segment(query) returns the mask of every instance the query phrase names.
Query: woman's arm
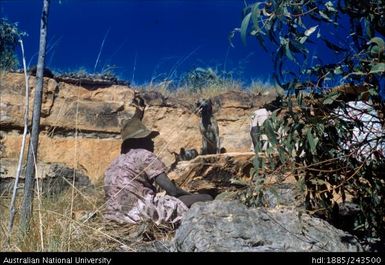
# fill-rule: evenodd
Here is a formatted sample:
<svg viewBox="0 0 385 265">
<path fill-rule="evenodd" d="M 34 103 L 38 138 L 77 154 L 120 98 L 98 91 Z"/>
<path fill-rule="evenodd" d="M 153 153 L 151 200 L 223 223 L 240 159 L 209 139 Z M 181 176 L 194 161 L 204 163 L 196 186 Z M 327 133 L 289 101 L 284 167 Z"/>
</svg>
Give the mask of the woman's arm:
<svg viewBox="0 0 385 265">
<path fill-rule="evenodd" d="M 189 195 L 192 194 L 182 189 L 172 182 L 165 173 L 161 173 L 161 174 L 155 177 L 155 181 L 161 188 L 165 190 L 167 194 L 171 196 L 178 197 L 185 195 Z"/>
</svg>

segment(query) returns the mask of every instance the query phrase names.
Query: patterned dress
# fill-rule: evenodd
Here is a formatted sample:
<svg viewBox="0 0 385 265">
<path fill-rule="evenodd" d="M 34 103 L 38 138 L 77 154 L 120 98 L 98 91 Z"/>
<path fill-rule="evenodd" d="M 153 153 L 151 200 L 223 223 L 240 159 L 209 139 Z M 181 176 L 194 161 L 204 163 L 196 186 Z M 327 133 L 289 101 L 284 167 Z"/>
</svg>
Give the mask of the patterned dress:
<svg viewBox="0 0 385 265">
<path fill-rule="evenodd" d="M 154 178 L 160 174 L 165 172 L 166 168 L 164 164 L 153 153 L 143 149 L 131 149 L 128 153 L 122 154 L 112 162 L 106 171 L 104 177 L 104 187 L 106 198 L 106 208 L 103 216 L 108 220 L 112 220 L 121 223 L 129 223 L 136 224 L 141 221 L 152 220 L 157 224 L 166 223 L 174 223 L 179 221 L 188 208 L 178 199 L 174 197 L 166 195 L 157 195 L 154 183 Z"/>
</svg>

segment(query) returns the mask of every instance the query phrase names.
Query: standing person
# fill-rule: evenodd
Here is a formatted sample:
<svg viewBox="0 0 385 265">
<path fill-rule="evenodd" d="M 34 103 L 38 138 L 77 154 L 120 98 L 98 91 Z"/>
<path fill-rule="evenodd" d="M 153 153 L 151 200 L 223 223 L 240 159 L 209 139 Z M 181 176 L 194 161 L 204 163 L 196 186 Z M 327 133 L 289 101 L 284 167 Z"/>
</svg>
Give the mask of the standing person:
<svg viewBox="0 0 385 265">
<path fill-rule="evenodd" d="M 104 179 L 104 187 L 106 198 L 106 209 L 104 215 L 105 219 L 116 221 L 120 223 L 130 223 L 135 224 L 147 220 L 153 220 L 156 224 L 165 223 L 175 223 L 179 221 L 190 206 L 194 203 L 200 201 L 208 201 L 213 199 L 209 194 L 192 194 L 182 189 L 173 183 L 165 173 L 167 169 L 163 162 L 154 154 L 154 145 L 153 138 L 160 134 L 156 131 L 150 131 L 138 118 L 134 117 L 126 122 L 123 126 L 121 132 L 122 140 L 120 156 L 113 161 L 105 172 Z M 167 195 L 161 195 L 156 193 L 155 183 L 165 190 Z"/>
</svg>

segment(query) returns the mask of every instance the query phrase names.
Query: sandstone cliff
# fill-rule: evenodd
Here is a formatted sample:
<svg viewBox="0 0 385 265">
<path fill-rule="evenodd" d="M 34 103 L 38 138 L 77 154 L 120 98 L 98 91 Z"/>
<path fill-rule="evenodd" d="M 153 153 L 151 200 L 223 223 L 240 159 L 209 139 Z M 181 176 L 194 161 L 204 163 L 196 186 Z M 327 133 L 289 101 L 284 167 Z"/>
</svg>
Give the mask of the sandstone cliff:
<svg viewBox="0 0 385 265">
<path fill-rule="evenodd" d="M 71 168 L 82 170 L 94 183 L 102 178 L 104 171 L 110 162 L 120 153 L 120 120 L 133 115 L 134 109 L 130 104 L 134 94 L 134 90 L 126 86 L 114 85 L 106 87 L 84 87 L 80 82 L 76 85 L 58 81 L 46 77 L 44 81 L 44 87 L 39 154 L 39 161 L 46 163 L 61 163 Z M 201 138 L 198 125 L 199 118 L 194 112 L 195 97 L 178 98 L 174 96 L 165 97 L 150 91 L 144 91 L 147 107 L 144 117 L 144 122 L 147 126 L 160 131 L 160 136 L 156 138 L 156 153 L 168 166 L 175 161 L 172 152 L 178 152 L 181 147 L 200 150 L 201 144 Z M 253 111 L 267 101 L 271 100 L 272 96 L 257 95 L 249 92 L 231 91 L 219 95 L 213 98 L 217 110 L 215 116 L 218 121 L 222 145 L 229 152 L 249 152 L 251 141 L 249 135 L 250 116 Z M 0 155 L 2 160 L 16 161 L 18 157 L 22 138 L 24 102 L 24 75 L 15 73 L 8 73 L 0 77 L 0 130 L 2 135 L 3 149 Z M 31 89 L 30 96 L 30 107 L 33 101 L 35 78 L 30 76 L 29 84 Z"/>
</svg>

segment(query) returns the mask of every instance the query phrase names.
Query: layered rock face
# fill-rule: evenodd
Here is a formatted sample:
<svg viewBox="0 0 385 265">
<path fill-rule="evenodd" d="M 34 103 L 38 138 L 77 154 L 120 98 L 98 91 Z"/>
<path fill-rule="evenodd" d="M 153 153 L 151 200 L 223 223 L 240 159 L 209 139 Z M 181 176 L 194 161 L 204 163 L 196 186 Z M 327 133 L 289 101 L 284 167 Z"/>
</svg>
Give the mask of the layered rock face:
<svg viewBox="0 0 385 265">
<path fill-rule="evenodd" d="M 221 193 L 236 191 L 239 187 L 250 184 L 251 178 L 250 170 L 253 166 L 252 161 L 255 155 L 253 152 L 244 152 L 242 153 L 230 153 L 209 155 L 199 156 L 192 160 L 179 162 L 175 170 L 169 173 L 170 178 L 174 179 L 178 185 L 185 188 L 191 192 L 209 193 L 214 197 Z"/>
<path fill-rule="evenodd" d="M 42 195 L 47 196 L 55 196 L 73 185 L 77 188 L 83 189 L 92 188 L 93 186 L 90 182 L 88 176 L 84 175 L 81 170 L 75 170 L 64 165 L 56 163 L 50 163 L 50 164 L 38 162 L 36 166 L 37 170 L 36 180 L 36 189 L 37 187 Z M 15 161 L 11 160 L 4 160 L 1 161 L 0 174 L 1 174 L 0 183 L 0 194 L 6 194 L 13 190 L 15 180 L 16 170 Z M 22 191 L 24 186 L 24 169 L 20 177 L 21 177 L 21 182 L 19 180 L 18 191 Z"/>
<path fill-rule="evenodd" d="M 325 221 L 320 219 L 311 217 L 307 214 L 289 207 L 267 208 L 249 208 L 235 201 L 226 201 L 216 200 L 212 202 L 194 204 L 183 220 L 181 225 L 176 232 L 174 240 L 177 251 L 188 252 L 242 252 L 246 251 L 265 252 L 353 252 L 364 250 L 355 237 L 341 230 L 337 229 Z"/>
<path fill-rule="evenodd" d="M 93 183 L 101 179 L 105 170 L 109 164 L 120 152 L 120 121 L 132 116 L 135 109 L 130 104 L 134 94 L 133 90 L 126 86 L 114 85 L 106 87 L 83 87 L 81 82 L 77 85 L 60 82 L 45 77 L 40 140 L 38 153 L 40 162 L 47 163 L 58 163 L 81 171 L 90 178 Z M 171 152 L 179 152 L 180 147 L 201 149 L 201 136 L 199 130 L 199 118 L 194 112 L 194 98 L 184 98 L 162 97 L 157 93 L 143 91 L 147 106 L 144 116 L 144 122 L 147 126 L 160 132 L 160 136 L 155 139 L 155 152 L 167 166 L 174 162 L 174 156 Z M 214 114 L 218 122 L 222 146 L 229 152 L 242 152 L 249 151 L 251 140 L 249 134 L 251 113 L 267 101 L 271 100 L 273 96 L 260 96 L 249 93 L 233 91 L 225 93 L 212 99 L 218 111 Z M 22 136 L 25 92 L 24 75 L 15 73 L 8 73 L 0 77 L 0 128 L 3 146 L 0 159 L 16 162 L 20 151 Z M 32 111 L 35 81 L 35 77 L 30 77 L 29 83 L 30 89 L 30 118 Z"/>
</svg>

